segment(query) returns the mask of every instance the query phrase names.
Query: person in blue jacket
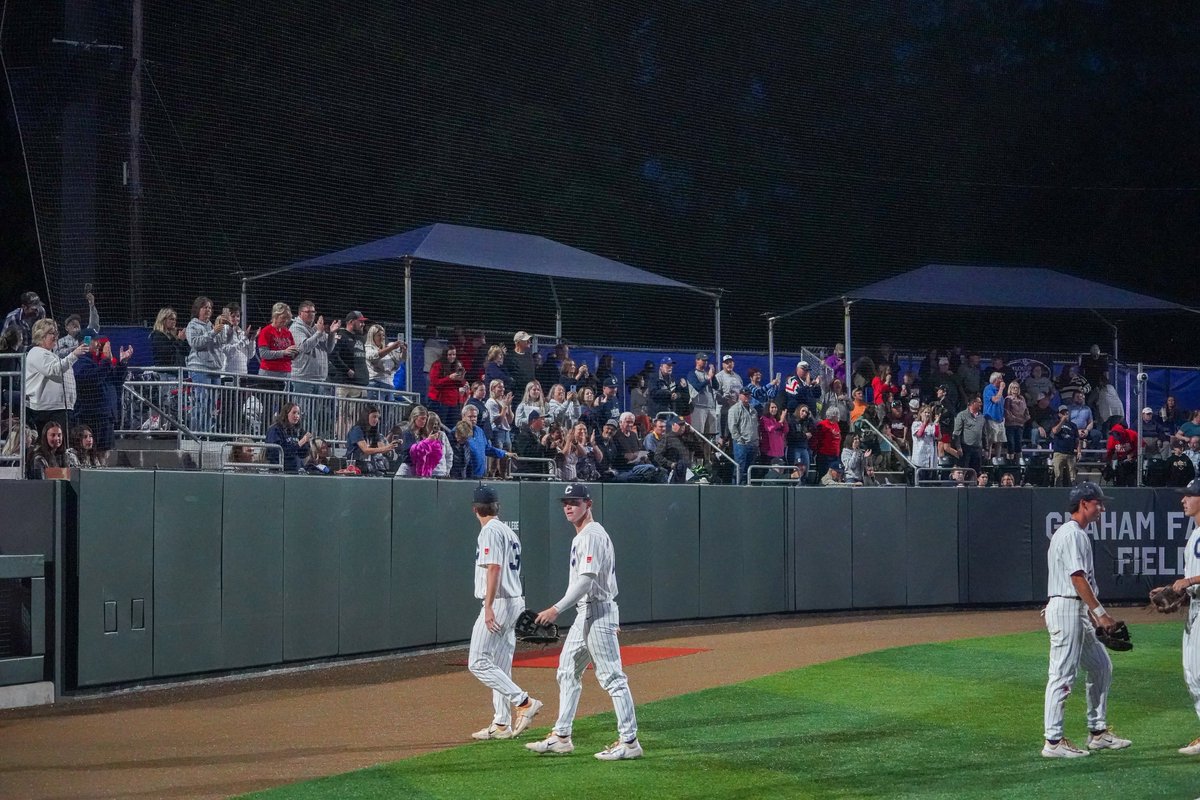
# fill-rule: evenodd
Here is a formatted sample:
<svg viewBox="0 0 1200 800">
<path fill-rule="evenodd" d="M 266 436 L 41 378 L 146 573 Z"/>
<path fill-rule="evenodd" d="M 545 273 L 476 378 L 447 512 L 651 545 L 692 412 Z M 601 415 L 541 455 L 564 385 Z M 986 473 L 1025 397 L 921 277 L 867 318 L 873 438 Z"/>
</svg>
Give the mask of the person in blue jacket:
<svg viewBox="0 0 1200 800">
<path fill-rule="evenodd" d="M 310 452 L 313 434 L 302 429 L 301 424 L 302 411 L 296 402 L 285 402 L 266 434 L 266 440 L 268 444 L 278 445 L 282 448 L 283 470 L 290 473 L 304 472 L 304 462 Z M 268 452 L 268 457 L 274 463 L 279 463 L 280 453 L 271 448 Z"/>
<path fill-rule="evenodd" d="M 128 372 L 127 365 L 135 350 L 132 346 L 121 349 L 118 357 L 113 356 L 110 342 L 107 337 L 97 337 L 91 341 L 89 352 L 75 362 L 74 367 L 78 396 L 75 410 L 78 421 L 90 427 L 94 436 L 94 449 L 102 460 L 115 445 L 115 427 L 120 414 L 120 392 Z"/>
<path fill-rule="evenodd" d="M 485 475 L 488 456 L 500 459 L 515 457 L 515 453 L 504 451 L 490 444 L 484 431 L 478 424 L 478 410 L 474 405 L 468 404 L 463 406 L 461 419 L 471 425 L 471 437 L 466 441 L 472 455 L 469 461 L 467 478 L 481 478 Z"/>
</svg>

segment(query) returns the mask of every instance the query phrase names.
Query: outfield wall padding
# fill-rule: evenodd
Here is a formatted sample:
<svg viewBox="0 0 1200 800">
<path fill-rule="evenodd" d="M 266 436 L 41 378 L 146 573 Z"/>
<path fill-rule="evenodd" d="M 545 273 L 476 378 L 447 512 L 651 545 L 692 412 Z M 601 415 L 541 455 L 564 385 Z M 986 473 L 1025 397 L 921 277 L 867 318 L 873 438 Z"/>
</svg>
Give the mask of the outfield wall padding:
<svg viewBox="0 0 1200 800">
<path fill-rule="evenodd" d="M 67 688 L 90 687 L 466 641 L 480 609 L 473 592 L 478 525 L 470 507 L 475 482 L 106 470 L 82 472 L 72 484 L 7 492 L 0 486 L 0 497 L 54 498 L 48 515 L 77 514 L 65 545 L 66 578 Z M 782 612 L 1036 602 L 1044 598 L 1047 537 L 1065 518 L 1066 491 L 1051 489 L 704 487 L 700 486 L 593 485 L 597 519 L 611 532 L 617 554 L 621 613 L 624 624 Z M 1179 510 L 1179 494 L 1167 490 L 1119 489 L 1093 536 L 1097 579 L 1104 600 L 1139 600 L 1148 589 L 1177 577 L 1190 523 Z M 558 600 L 566 587 L 573 532 L 562 513 L 559 483 L 498 483 L 502 519 L 518 529 L 527 606 L 539 610 Z M 6 551 L 41 535 L 22 531 L 0 539 Z"/>
</svg>

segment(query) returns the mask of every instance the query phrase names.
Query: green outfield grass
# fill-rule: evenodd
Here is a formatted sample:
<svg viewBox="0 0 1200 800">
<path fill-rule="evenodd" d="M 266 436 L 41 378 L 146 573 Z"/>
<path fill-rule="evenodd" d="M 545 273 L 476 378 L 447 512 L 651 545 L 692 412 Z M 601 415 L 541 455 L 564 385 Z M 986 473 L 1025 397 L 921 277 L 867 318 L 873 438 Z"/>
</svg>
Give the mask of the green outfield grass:
<svg viewBox="0 0 1200 800">
<path fill-rule="evenodd" d="M 899 648 L 791 671 L 740 684 L 641 705 L 638 709 L 644 759 L 606 764 L 591 756 L 615 738 L 613 713 L 576 721 L 572 757 L 535 756 L 522 745 L 548 730 L 544 725 L 516 742 L 485 742 L 252 795 L 257 798 L 621 798 L 1102 798 L 1191 798 L 1200 796 L 1200 758 L 1181 756 L 1175 749 L 1200 734 L 1200 726 L 1183 683 L 1180 655 L 1181 624 L 1131 625 L 1137 649 L 1114 655 L 1115 669 L 1109 723 L 1134 743 L 1130 749 L 1071 760 L 1041 759 L 1042 706 L 1047 664 L 1047 638 L 1044 632 Z M 1067 735 L 1078 744 L 1086 740 L 1082 680 L 1067 703 Z M 588 672 L 585 693 L 601 691 Z M 630 681 L 636 697 L 636 668 Z M 544 712 L 551 722 L 555 703 Z"/>
</svg>

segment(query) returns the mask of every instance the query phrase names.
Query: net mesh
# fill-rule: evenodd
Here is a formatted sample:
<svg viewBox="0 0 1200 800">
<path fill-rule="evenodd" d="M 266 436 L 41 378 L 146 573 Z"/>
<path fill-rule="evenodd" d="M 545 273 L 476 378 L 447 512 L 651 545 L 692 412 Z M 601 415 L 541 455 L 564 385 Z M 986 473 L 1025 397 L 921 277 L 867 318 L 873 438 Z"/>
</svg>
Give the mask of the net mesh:
<svg viewBox="0 0 1200 800">
<path fill-rule="evenodd" d="M 1129 287 L 1172 297 L 1172 277 L 1133 273 L 1146 251 L 1167 264 L 1186 263 L 1200 241 L 1192 148 L 1200 118 L 1169 83 L 1195 61 L 1196 13 L 1104 5 L 891 3 L 819 4 L 760 2 L 718 6 L 541 2 L 471 6 L 470 14 L 430 3 L 145 3 L 141 61 L 135 59 L 133 3 L 6 0 L 1 45 L 17 111 L 40 225 L 48 293 L 56 316 L 82 311 L 82 286 L 93 282 L 105 320 L 148 323 L 163 305 L 186 311 L 200 293 L 222 302 L 239 297 L 242 277 L 437 221 L 535 233 L 695 285 L 724 288 L 724 339 L 730 346 L 765 349 L 765 318 L 929 262 L 1017 262 L 1076 268 L 1099 263 Z M 680 347 L 712 342 L 712 306 L 700 295 L 594 283 L 558 284 L 565 336 L 576 341 Z M 547 280 L 424 263 L 414 281 L 415 324 L 553 332 L 554 304 Z M 861 314 L 855 326 L 864 344 L 886 339 L 916 352 L 933 343 L 1064 351 L 1110 338 L 1104 323 L 1083 316 L 1067 326 L 1020 314 L 892 311 Z M 273 302 L 310 298 L 331 318 L 355 309 L 394 325 L 403 319 L 402 275 L 395 263 L 286 274 L 251 283 L 247 323 L 262 325 Z M 831 344 L 842 337 L 839 305 L 791 316 L 776 329 L 778 348 Z"/>
</svg>

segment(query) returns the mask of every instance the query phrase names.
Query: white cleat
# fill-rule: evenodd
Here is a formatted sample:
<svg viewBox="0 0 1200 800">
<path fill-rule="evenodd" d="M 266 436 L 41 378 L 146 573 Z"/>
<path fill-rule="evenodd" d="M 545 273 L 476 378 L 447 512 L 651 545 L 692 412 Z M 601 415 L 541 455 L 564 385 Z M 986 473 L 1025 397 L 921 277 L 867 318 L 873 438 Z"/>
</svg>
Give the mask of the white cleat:
<svg viewBox="0 0 1200 800">
<path fill-rule="evenodd" d="M 574 749 L 573 743 L 570 737 L 561 737 L 552 731 L 545 739 L 533 742 L 526 743 L 525 748 L 538 754 L 550 753 L 563 755 L 572 753 Z"/>
<path fill-rule="evenodd" d="M 530 725 L 533 719 L 543 706 L 543 702 L 530 696 L 528 696 L 524 705 L 515 707 L 517 712 L 512 731 L 512 736 L 515 737 L 523 733 Z"/>
<path fill-rule="evenodd" d="M 1056 745 L 1046 741 L 1041 752 L 1042 756 L 1048 758 L 1071 758 L 1084 757 L 1090 755 L 1090 753 L 1077 747 L 1064 737 Z"/>
<path fill-rule="evenodd" d="M 479 740 L 489 740 L 510 739 L 515 735 L 512 729 L 507 726 L 500 726 L 494 723 L 488 727 L 472 734 L 472 738 Z"/>
<path fill-rule="evenodd" d="M 623 742 L 619 740 L 615 742 L 603 751 L 595 754 L 595 757 L 600 760 L 610 761 L 632 759 L 643 757 L 643 749 L 636 738 L 631 742 Z"/>
<path fill-rule="evenodd" d="M 1200 755 L 1200 738 L 1197 738 L 1188 745 L 1178 749 L 1178 752 L 1187 755 Z"/>
<path fill-rule="evenodd" d="M 1093 734 L 1089 733 L 1087 743 L 1087 749 L 1094 750 L 1110 749 L 1117 750 L 1126 748 L 1131 745 L 1131 740 L 1121 738 L 1115 735 L 1111 729 L 1107 729 L 1099 734 Z"/>
</svg>

